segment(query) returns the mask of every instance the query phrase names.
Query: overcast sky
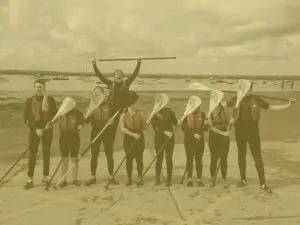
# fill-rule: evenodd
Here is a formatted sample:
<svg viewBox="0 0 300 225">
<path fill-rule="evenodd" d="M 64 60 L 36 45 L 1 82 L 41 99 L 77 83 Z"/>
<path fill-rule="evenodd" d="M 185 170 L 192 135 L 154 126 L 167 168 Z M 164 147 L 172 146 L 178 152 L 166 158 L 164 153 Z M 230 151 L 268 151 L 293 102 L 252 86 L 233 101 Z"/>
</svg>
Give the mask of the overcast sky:
<svg viewBox="0 0 300 225">
<path fill-rule="evenodd" d="M 295 75 L 300 74 L 300 0 L 178 0 L 41 0 L 0 0 L 0 69 L 29 69 L 79 71 L 85 71 L 85 62 L 74 58 L 83 57 L 90 58 L 175 56 L 177 60 L 145 61 L 141 69 L 141 73 L 179 73 L 202 74 L 288 74 Z M 98 65 L 105 73 L 120 67 L 126 72 L 132 71 L 135 65 L 135 61 L 122 63 L 102 63 Z M 92 67 L 89 63 L 86 70 L 91 71 Z"/>
</svg>

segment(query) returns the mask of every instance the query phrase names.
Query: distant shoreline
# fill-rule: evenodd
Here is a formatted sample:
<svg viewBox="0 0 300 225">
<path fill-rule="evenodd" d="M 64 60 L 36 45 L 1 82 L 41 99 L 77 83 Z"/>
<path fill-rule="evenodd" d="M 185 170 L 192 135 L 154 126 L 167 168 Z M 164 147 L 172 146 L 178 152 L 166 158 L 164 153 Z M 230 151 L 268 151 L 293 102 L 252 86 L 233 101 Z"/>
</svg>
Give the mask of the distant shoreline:
<svg viewBox="0 0 300 225">
<path fill-rule="evenodd" d="M 208 79 L 212 78 L 213 79 L 239 79 L 244 78 L 242 79 L 263 80 L 300 80 L 300 76 L 294 75 L 238 75 L 214 75 L 202 74 L 204 75 L 197 74 L 199 75 L 193 74 L 142 74 L 141 72 L 140 76 L 144 78 L 176 78 L 181 79 L 185 78 Z M 95 74 L 90 72 L 89 73 L 85 72 L 69 72 L 51 71 L 47 71 L 25 70 L 0 70 L 0 74 L 5 75 L 28 75 L 33 76 L 37 74 L 39 74 L 43 76 L 62 76 L 60 75 L 69 76 L 95 76 Z M 110 73 L 104 73 L 105 76 L 110 77 L 113 75 Z"/>
</svg>

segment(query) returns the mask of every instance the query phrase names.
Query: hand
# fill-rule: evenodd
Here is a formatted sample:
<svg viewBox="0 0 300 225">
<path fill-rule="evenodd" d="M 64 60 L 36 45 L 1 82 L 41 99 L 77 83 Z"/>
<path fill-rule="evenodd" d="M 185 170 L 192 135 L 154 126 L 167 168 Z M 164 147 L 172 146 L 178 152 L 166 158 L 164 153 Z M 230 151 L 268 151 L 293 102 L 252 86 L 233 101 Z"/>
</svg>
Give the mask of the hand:
<svg viewBox="0 0 300 225">
<path fill-rule="evenodd" d="M 231 124 L 234 124 L 236 122 L 234 118 L 231 118 L 230 121 Z"/>
<path fill-rule="evenodd" d="M 172 138 L 173 134 L 173 132 L 165 131 L 164 134 L 170 138 Z"/>
<path fill-rule="evenodd" d="M 201 136 L 198 134 L 194 134 L 194 138 L 198 140 L 201 140 Z"/>
<path fill-rule="evenodd" d="M 230 136 L 231 132 L 230 131 L 226 131 L 222 133 L 224 134 L 222 135 L 226 136 Z"/>
<path fill-rule="evenodd" d="M 77 129 L 80 130 L 83 128 L 83 125 L 80 124 Z"/>
<path fill-rule="evenodd" d="M 140 134 L 134 133 L 133 136 L 135 139 L 139 139 L 140 138 Z"/>
<path fill-rule="evenodd" d="M 44 133 L 42 129 L 36 129 L 36 133 L 38 137 L 42 137 Z"/>
<path fill-rule="evenodd" d="M 96 59 L 94 59 L 90 62 L 92 62 L 92 65 L 96 65 Z"/>
<path fill-rule="evenodd" d="M 139 58 L 137 60 L 138 65 L 139 64 L 140 64 L 142 60 Z"/>
<path fill-rule="evenodd" d="M 45 128 L 46 130 L 52 127 L 52 123 L 50 122 L 46 124 Z"/>
<path fill-rule="evenodd" d="M 294 104 L 296 101 L 296 99 L 294 98 L 290 98 L 289 103 L 289 105 Z"/>
</svg>

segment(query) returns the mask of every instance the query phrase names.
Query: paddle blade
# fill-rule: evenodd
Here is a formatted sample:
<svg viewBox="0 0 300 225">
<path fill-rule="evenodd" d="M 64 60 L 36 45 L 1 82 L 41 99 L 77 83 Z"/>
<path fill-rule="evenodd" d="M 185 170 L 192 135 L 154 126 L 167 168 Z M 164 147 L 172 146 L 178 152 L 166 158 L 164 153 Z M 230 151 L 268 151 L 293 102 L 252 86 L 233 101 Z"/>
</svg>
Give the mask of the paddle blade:
<svg viewBox="0 0 300 225">
<path fill-rule="evenodd" d="M 224 96 L 224 93 L 222 91 L 216 90 L 211 90 L 210 101 L 209 111 L 207 115 L 208 118 L 211 114 L 216 108 L 220 103 L 222 100 Z"/>
<path fill-rule="evenodd" d="M 103 93 L 101 92 L 93 92 L 92 96 L 91 94 L 89 105 L 86 111 L 85 118 L 86 118 L 91 115 L 92 112 L 104 101 L 105 97 Z"/>
<path fill-rule="evenodd" d="M 251 87 L 251 82 L 249 80 L 241 79 L 240 81 L 239 79 L 238 87 L 237 96 L 236 107 L 238 107 L 241 101 L 245 96 L 247 94 Z"/>
<path fill-rule="evenodd" d="M 211 89 L 205 85 L 198 82 L 193 82 L 193 83 L 189 85 L 190 90 L 191 89 L 194 89 L 204 91 L 211 91 Z"/>
<path fill-rule="evenodd" d="M 153 109 L 147 121 L 148 122 L 150 122 L 153 116 L 168 104 L 169 100 L 169 98 L 166 94 L 162 93 L 159 93 L 156 97 L 154 104 Z"/>
<path fill-rule="evenodd" d="M 201 97 L 195 96 L 191 96 L 188 101 L 184 112 L 184 118 L 194 111 L 195 110 L 201 105 L 202 101 L 200 98 Z"/>
<path fill-rule="evenodd" d="M 64 115 L 76 107 L 76 103 L 74 99 L 70 97 L 65 97 L 63 100 L 63 101 L 58 110 L 55 116 L 53 117 L 52 122 L 56 121 L 60 116 Z"/>
</svg>

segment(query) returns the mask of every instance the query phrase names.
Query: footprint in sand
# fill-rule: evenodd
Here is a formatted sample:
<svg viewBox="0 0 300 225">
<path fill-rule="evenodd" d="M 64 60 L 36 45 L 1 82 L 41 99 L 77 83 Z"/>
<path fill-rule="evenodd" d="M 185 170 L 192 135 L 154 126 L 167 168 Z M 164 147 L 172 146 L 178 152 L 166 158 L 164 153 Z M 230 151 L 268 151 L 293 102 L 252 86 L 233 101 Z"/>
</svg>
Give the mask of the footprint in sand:
<svg viewBox="0 0 300 225">
<path fill-rule="evenodd" d="M 214 210 L 216 216 L 222 216 L 222 213 L 217 209 Z"/>
<path fill-rule="evenodd" d="M 77 220 L 76 218 L 75 225 L 81 225 L 82 223 L 85 219 L 86 218 L 78 218 Z"/>
</svg>

